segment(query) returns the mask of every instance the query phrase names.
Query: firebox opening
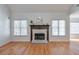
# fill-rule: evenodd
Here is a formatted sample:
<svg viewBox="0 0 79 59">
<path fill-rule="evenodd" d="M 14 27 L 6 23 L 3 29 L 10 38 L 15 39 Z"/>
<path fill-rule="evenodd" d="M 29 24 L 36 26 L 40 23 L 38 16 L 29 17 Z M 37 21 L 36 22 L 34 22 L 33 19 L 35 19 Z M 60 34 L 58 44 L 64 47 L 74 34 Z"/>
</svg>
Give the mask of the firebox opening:
<svg viewBox="0 0 79 59">
<path fill-rule="evenodd" d="M 43 33 L 35 33 L 35 40 L 45 40 L 45 34 Z"/>
</svg>

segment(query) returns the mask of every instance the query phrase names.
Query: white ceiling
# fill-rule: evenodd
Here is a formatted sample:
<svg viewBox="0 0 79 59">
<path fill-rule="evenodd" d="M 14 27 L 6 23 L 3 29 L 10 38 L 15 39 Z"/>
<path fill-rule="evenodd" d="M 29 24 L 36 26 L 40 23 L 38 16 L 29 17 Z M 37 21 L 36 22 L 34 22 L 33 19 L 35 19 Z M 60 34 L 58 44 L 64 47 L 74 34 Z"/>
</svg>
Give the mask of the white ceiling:
<svg viewBox="0 0 79 59">
<path fill-rule="evenodd" d="M 75 4 L 73 10 L 72 8 L 72 13 L 70 14 L 70 18 L 79 18 L 79 5 L 78 8 Z"/>
<path fill-rule="evenodd" d="M 8 5 L 12 13 L 13 12 L 69 12 L 71 7 L 72 7 L 72 4 L 10 4 Z"/>
</svg>

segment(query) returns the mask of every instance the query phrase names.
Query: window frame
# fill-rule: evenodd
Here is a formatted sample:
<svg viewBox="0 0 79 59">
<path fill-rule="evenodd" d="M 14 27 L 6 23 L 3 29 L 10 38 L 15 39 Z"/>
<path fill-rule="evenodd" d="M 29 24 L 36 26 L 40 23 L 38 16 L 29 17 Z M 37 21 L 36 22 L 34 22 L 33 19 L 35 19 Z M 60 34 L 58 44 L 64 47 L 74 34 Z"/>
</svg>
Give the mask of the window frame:
<svg viewBox="0 0 79 59">
<path fill-rule="evenodd" d="M 70 35 L 79 35 L 79 33 L 71 33 L 71 23 L 79 23 L 79 22 L 70 22 Z"/>
<path fill-rule="evenodd" d="M 54 28 L 52 25 L 52 32 L 52 36 L 57 36 L 59 35 L 54 35 L 53 32 L 53 28 Z M 58 32 L 58 28 L 59 28 L 57 24 L 57 34 L 60 34 Z M 53 25 L 53 21 L 57 21 L 59 20 L 52 20 L 52 24 Z M 58 23 L 59 23 L 60 22 L 58 22 Z"/>
<path fill-rule="evenodd" d="M 59 27 L 60 25 L 59 25 L 59 21 L 63 19 L 55 19 L 55 20 L 52 20 L 52 23 L 53 23 L 53 21 L 58 21 L 58 31 L 57 32 L 58 32 L 58 35 L 55 35 L 53 34 L 53 26 L 52 26 L 52 36 L 58 37 L 59 35 L 60 37 L 66 36 L 66 21 L 64 20 L 65 23 L 64 25 L 65 27 L 64 28 L 65 30 L 64 32 L 65 32 L 65 35 L 61 35 L 59 34 L 60 32 L 59 32 L 60 29 L 59 29 L 60 27 Z M 53 24 L 52 25 L 53 25 Z"/>
<path fill-rule="evenodd" d="M 13 34 L 15 37 L 26 37 L 28 35 L 28 32 L 27 29 L 29 29 L 27 27 L 28 24 L 27 24 L 28 23 L 27 20 L 24 19 L 23 20 L 18 20 L 18 19 L 14 20 L 14 22 L 13 22 Z M 15 21 L 20 21 L 20 35 L 16 35 L 14 34 L 14 30 L 15 30 L 14 23 Z M 26 35 L 21 35 L 21 31 L 23 28 L 21 28 L 21 21 L 25 20 L 27 23 L 26 23 L 27 25 L 26 25 L 26 31 L 27 31 Z"/>
</svg>

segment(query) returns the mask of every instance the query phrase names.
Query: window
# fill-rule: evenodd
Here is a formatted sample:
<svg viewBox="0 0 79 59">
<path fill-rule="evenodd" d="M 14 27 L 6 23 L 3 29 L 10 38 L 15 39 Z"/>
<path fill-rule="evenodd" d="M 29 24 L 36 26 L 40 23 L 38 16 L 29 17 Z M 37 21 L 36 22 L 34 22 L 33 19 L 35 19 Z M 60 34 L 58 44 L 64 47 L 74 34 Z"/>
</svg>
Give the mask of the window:
<svg viewBox="0 0 79 59">
<path fill-rule="evenodd" d="M 59 36 L 57 35 L 61 36 L 65 35 L 65 21 L 63 20 L 53 20 L 52 23 L 52 35 Z"/>
<path fill-rule="evenodd" d="M 79 23 L 77 22 L 73 23 L 70 23 L 70 34 L 79 34 Z"/>
<path fill-rule="evenodd" d="M 53 35 L 58 35 L 58 22 L 59 21 L 55 20 L 53 21 L 52 22 L 52 31 Z"/>
<path fill-rule="evenodd" d="M 59 20 L 59 35 L 65 35 L 65 21 L 63 20 Z"/>
<path fill-rule="evenodd" d="M 25 20 L 15 20 L 14 23 L 14 35 L 20 36 L 27 35 L 27 21 Z"/>
</svg>

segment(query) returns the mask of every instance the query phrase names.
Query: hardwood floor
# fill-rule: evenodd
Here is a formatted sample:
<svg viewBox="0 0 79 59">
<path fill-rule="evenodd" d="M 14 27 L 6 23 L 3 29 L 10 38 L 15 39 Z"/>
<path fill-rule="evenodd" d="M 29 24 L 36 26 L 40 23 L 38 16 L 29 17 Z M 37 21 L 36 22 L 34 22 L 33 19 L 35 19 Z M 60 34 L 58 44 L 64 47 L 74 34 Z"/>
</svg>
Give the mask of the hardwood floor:
<svg viewBox="0 0 79 59">
<path fill-rule="evenodd" d="M 25 42 L 11 42 L 2 47 L 0 47 L 0 55 L 78 55 L 79 53 L 79 42 L 51 42 L 47 44 L 35 44 L 28 42 L 29 43 Z"/>
</svg>

